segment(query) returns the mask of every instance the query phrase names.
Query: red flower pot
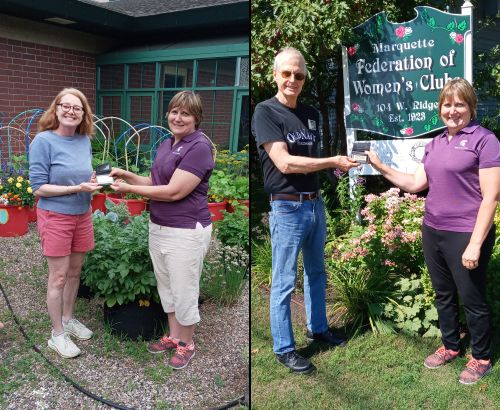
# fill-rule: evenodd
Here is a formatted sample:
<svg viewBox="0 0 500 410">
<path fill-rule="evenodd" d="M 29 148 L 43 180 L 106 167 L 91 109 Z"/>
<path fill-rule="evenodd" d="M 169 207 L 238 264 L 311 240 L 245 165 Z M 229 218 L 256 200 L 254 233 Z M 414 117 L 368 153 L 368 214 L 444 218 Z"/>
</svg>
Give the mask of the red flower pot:
<svg viewBox="0 0 500 410">
<path fill-rule="evenodd" d="M 211 220 L 214 221 L 223 220 L 224 218 L 224 214 L 220 211 L 226 210 L 226 202 L 224 201 L 225 202 L 208 203 L 208 207 L 211 215 Z"/>
<path fill-rule="evenodd" d="M 5 237 L 22 236 L 28 232 L 28 216 L 25 208 L 20 207 L 12 205 L 0 205 L 0 237 Z"/>
<path fill-rule="evenodd" d="M 27 214 L 29 223 L 36 222 L 37 220 L 37 212 L 36 214 L 37 208 L 37 204 L 39 199 L 40 198 L 36 197 L 35 202 L 32 208 L 30 207 L 25 207 L 25 210 Z"/>
<path fill-rule="evenodd" d="M 124 194 L 120 193 L 111 192 L 106 194 L 108 198 L 110 198 L 123 199 L 123 195 Z"/>
<path fill-rule="evenodd" d="M 249 199 L 237 199 L 238 203 L 242 205 L 245 205 L 248 210 L 249 208 Z M 235 208 L 234 207 L 230 202 L 227 202 L 226 210 L 230 213 L 234 213 Z M 245 215 L 248 216 L 250 216 L 249 215 L 248 211 L 245 211 Z"/>
<path fill-rule="evenodd" d="M 25 207 L 25 211 L 27 215 L 29 223 L 36 222 L 37 218 L 36 211 L 36 206 L 35 204 L 33 208 L 27 207 Z"/>
<path fill-rule="evenodd" d="M 108 198 L 114 203 L 117 204 L 121 202 L 125 202 L 131 215 L 131 216 L 140 215 L 146 208 L 146 203 L 144 200 L 140 199 L 124 199 L 112 197 L 111 198 L 108 194 Z"/>
<path fill-rule="evenodd" d="M 99 210 L 105 213 L 106 211 L 105 202 L 106 198 L 106 194 L 104 193 L 97 193 L 92 196 L 91 202 L 92 212 Z"/>
</svg>

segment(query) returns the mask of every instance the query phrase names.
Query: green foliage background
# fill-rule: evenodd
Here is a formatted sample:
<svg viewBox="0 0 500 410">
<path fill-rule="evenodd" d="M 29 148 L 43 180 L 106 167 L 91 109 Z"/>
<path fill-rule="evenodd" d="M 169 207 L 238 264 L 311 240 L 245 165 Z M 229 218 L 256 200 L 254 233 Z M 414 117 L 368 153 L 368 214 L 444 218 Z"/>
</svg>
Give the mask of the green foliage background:
<svg viewBox="0 0 500 410">
<path fill-rule="evenodd" d="M 461 13 L 462 0 L 410 0 L 402 2 L 398 0 L 306 0 L 299 2 L 286 2 L 282 0 L 252 0 L 251 5 L 251 45 L 251 72 L 252 106 L 276 94 L 272 76 L 272 68 L 274 56 L 282 47 L 289 46 L 297 48 L 302 52 L 306 60 L 310 74 L 302 92 L 301 100 L 315 107 L 320 111 L 323 121 L 323 144 L 327 154 L 346 153 L 345 130 L 343 126 L 343 85 L 341 55 L 341 44 L 349 43 L 353 28 L 380 11 L 386 11 L 388 20 L 394 22 L 408 21 L 415 16 L 414 6 L 428 6 L 443 10 L 448 6 L 450 13 Z M 498 46 L 487 52 L 482 52 L 474 56 L 474 76 L 476 90 L 480 96 L 494 97 L 499 95 L 500 83 L 500 74 L 498 60 Z M 492 19 L 483 19 L 473 27 L 476 31 L 492 23 Z M 335 112 L 337 118 L 335 131 L 330 129 L 329 117 Z M 337 90 L 335 100 L 331 98 L 333 90 Z M 476 6 L 478 1 L 471 1 Z"/>
</svg>

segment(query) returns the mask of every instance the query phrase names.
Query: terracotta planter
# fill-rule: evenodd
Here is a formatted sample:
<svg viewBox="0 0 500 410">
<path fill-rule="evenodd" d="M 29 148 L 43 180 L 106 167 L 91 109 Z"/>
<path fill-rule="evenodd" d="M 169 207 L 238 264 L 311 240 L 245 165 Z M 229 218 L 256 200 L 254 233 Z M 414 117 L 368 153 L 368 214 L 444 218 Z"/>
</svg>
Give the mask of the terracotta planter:
<svg viewBox="0 0 500 410">
<path fill-rule="evenodd" d="M 131 215 L 132 216 L 136 215 L 140 215 L 146 208 L 146 203 L 144 200 L 140 199 L 126 199 L 111 197 L 108 194 L 108 198 L 114 203 L 117 204 L 121 202 L 125 202 Z"/>
<path fill-rule="evenodd" d="M 211 220 L 214 221 L 223 220 L 224 218 L 224 214 L 220 211 L 226 210 L 226 202 L 224 201 L 225 202 L 208 203 L 208 207 L 211 215 Z"/>
<path fill-rule="evenodd" d="M 106 198 L 106 194 L 104 193 L 97 193 L 92 196 L 91 202 L 92 212 L 99 210 L 105 213 L 106 211 L 105 202 Z"/>
<path fill-rule="evenodd" d="M 134 340 L 141 338 L 144 340 L 149 340 L 154 339 L 164 334 L 167 323 L 167 316 L 164 312 L 160 304 L 154 302 L 150 302 L 149 306 L 140 305 L 139 301 L 133 302 L 121 305 L 116 305 L 110 308 L 105 303 L 103 312 L 105 323 L 110 325 L 112 334 L 129 339 Z"/>
<path fill-rule="evenodd" d="M 11 205 L 0 205 L 0 237 L 5 237 L 22 236 L 28 232 L 28 215 L 25 208 L 20 207 Z"/>
</svg>

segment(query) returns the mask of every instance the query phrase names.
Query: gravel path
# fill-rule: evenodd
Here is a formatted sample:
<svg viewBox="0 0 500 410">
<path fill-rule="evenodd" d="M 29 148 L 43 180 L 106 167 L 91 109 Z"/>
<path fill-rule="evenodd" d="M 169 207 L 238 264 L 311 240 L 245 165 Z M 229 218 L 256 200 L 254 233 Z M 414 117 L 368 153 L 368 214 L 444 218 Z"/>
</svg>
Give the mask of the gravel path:
<svg viewBox="0 0 500 410">
<path fill-rule="evenodd" d="M 77 342 L 83 353 L 76 359 L 63 359 L 47 347 L 50 326 L 45 303 L 47 273 L 45 261 L 41 254 L 35 224 L 31 224 L 29 234 L 18 238 L 0 238 L 0 282 L 8 296 L 13 309 L 34 342 L 49 359 L 68 376 L 95 394 L 129 408 L 142 409 L 212 409 L 245 395 L 248 383 L 249 327 L 249 293 L 247 284 L 237 304 L 229 307 L 219 307 L 207 301 L 199 307 L 202 320 L 195 333 L 197 348 L 196 356 L 187 368 L 175 372 L 166 365 L 168 356 L 147 354 L 145 342 L 124 342 L 113 337 L 105 330 L 102 318 L 102 300 L 96 299 L 91 300 L 77 299 L 76 315 L 96 333 L 91 340 Z M 6 326 L 0 333 L 0 394 L 0 407 L 7 409 L 106 409 L 110 408 L 86 396 L 73 387 L 51 368 L 24 340 L 7 308 L 5 300 L 0 293 L 0 319 Z"/>
</svg>

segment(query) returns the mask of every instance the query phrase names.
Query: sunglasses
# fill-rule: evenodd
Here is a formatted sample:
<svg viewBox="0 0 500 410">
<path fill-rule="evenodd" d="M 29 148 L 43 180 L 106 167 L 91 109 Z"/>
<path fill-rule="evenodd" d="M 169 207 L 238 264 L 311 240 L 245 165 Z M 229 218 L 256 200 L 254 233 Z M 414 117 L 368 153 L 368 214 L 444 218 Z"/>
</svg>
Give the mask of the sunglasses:
<svg viewBox="0 0 500 410">
<path fill-rule="evenodd" d="M 294 73 L 290 72 L 292 71 L 285 70 L 280 72 L 281 76 L 285 79 L 289 79 L 292 75 L 294 76 L 295 80 L 301 81 L 305 79 L 306 75 L 303 73 L 298 72 Z"/>
</svg>

